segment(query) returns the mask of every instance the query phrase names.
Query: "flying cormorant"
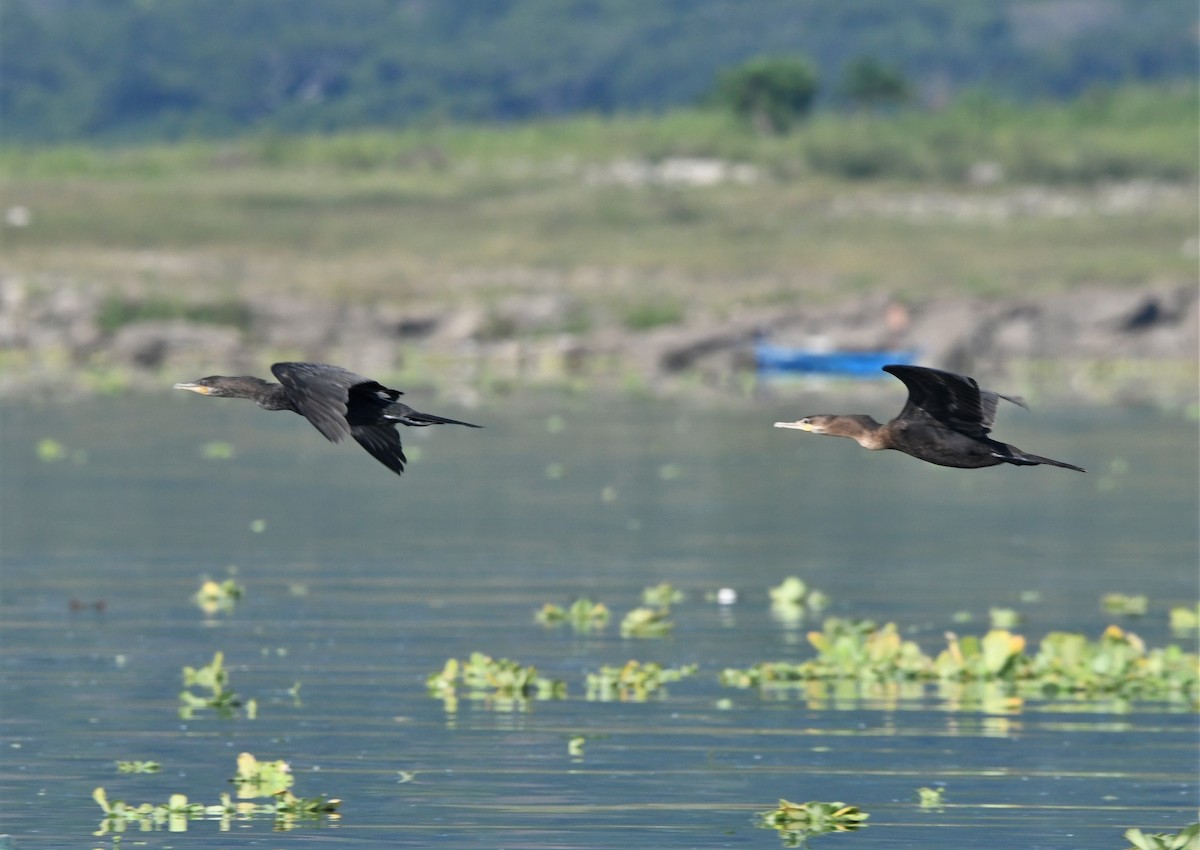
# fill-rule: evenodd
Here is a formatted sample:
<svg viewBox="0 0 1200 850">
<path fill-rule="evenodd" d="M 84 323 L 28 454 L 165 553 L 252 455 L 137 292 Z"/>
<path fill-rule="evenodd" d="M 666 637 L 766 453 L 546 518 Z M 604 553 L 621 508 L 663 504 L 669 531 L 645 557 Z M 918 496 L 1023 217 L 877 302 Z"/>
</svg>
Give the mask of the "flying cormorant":
<svg viewBox="0 0 1200 850">
<path fill-rule="evenodd" d="M 191 382 L 176 383 L 174 387 L 213 397 L 248 398 L 265 410 L 290 410 L 303 416 L 327 438 L 336 443 L 350 435 L 376 459 L 397 474 L 402 474 L 406 462 L 396 425 L 422 427 L 437 424 L 455 424 L 478 429 L 482 426 L 417 411 L 398 401 L 401 391 L 388 388 L 375 381 L 340 367 L 319 363 L 286 362 L 273 364 L 270 369 L 280 383 L 275 384 L 254 376 L 210 376 Z"/>
<path fill-rule="evenodd" d="M 887 365 L 882 368 L 903 382 L 909 390 L 907 402 L 898 416 L 884 425 L 865 415 L 814 415 L 792 422 L 776 422 L 775 427 L 853 438 L 860 446 L 872 450 L 895 449 L 932 464 L 960 468 L 978 468 L 1006 464 L 1022 466 L 1049 465 L 1085 472 L 1081 467 L 1029 453 L 989 437 L 999 398 L 1025 407 L 1023 400 L 981 389 L 973 378 L 931 368 L 903 365 Z"/>
</svg>

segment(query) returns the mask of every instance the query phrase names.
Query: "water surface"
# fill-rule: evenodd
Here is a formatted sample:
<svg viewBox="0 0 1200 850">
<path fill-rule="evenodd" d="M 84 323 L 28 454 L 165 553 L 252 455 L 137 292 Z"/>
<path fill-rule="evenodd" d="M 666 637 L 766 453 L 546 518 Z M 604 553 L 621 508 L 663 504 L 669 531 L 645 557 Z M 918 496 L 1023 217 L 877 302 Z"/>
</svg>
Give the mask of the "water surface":
<svg viewBox="0 0 1200 850">
<path fill-rule="evenodd" d="M 894 622 L 931 654 L 944 645 L 943 632 L 985 633 L 989 607 L 1017 608 L 1031 643 L 1053 629 L 1097 635 L 1115 621 L 1157 646 L 1182 640 L 1167 632 L 1167 608 L 1197 601 L 1197 443 L 1194 423 L 1129 411 L 1006 412 L 997 434 L 1031 451 L 1088 466 L 1088 476 L 1057 469 L 941 470 L 893 453 L 865 453 L 849 442 L 771 429 L 770 422 L 809 411 L 765 402 L 741 411 L 623 399 L 595 403 L 578 396 L 502 400 L 473 411 L 426 405 L 488 427 L 404 432 L 412 467 L 398 480 L 355 446 L 330 446 L 301 418 L 230 402 L 171 396 L 4 408 L 0 431 L 0 502 L 3 830 L 16 848 L 111 846 L 112 837 L 92 838 L 101 816 L 92 789 L 132 802 L 164 802 L 172 792 L 215 803 L 243 750 L 293 765 L 296 794 L 341 797 L 343 818 L 275 834 L 269 817 L 242 823 L 190 822 L 185 833 L 126 833 L 144 846 L 579 847 L 780 847 L 780 839 L 752 818 L 782 799 L 849 801 L 872 815 L 862 832 L 813 838 L 813 846 L 1118 848 L 1124 828 L 1174 832 L 1197 817 L 1197 716 L 1185 706 L 1036 700 L 997 714 L 956 707 L 937 694 L 768 698 L 717 684 L 721 668 L 812 655 L 804 635 L 821 617 L 788 624 L 770 616 L 767 589 L 795 574 L 831 597 L 830 615 Z M 426 694 L 425 676 L 476 650 L 519 660 L 568 683 L 568 698 L 512 710 L 463 699 L 454 713 Z M 647 702 L 587 701 L 586 672 L 630 660 L 699 664 L 699 673 Z M 223 651 L 235 692 L 258 701 L 258 719 L 177 716 L 181 667 L 205 664 Z M 685 590 L 666 639 L 621 639 L 616 623 L 660 580 Z M 615 620 L 592 636 L 542 628 L 532 617 L 545 601 L 565 604 L 583 595 L 608 604 Z M 191 600 L 202 578 L 234 575 L 247 594 L 232 613 L 206 617 Z M 1098 598 L 1108 592 L 1148 594 L 1149 614 L 1133 621 L 1101 612 Z M 118 775 L 115 759 L 155 759 L 159 775 Z M 921 810 L 916 788 L 944 785 L 945 807 Z M 721 606 L 705 597 L 722 586 L 738 590 L 737 604 Z M 582 755 L 568 752 L 571 737 L 585 737 Z"/>
</svg>

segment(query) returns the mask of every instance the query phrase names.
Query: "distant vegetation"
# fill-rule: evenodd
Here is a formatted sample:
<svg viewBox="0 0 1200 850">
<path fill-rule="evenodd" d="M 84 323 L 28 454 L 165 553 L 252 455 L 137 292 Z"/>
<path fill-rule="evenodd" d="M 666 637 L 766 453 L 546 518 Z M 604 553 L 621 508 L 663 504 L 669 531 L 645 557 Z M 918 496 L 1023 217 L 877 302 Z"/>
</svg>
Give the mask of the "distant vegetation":
<svg viewBox="0 0 1200 850">
<path fill-rule="evenodd" d="M 136 146 L 113 149 L 83 145 L 0 147 L 0 172 L 12 176 L 123 175 L 148 177 L 192 172 L 303 168 L 366 173 L 382 170 L 449 174 L 469 162 L 473 170 L 512 170 L 515 164 L 546 163 L 547 171 L 525 177 L 542 180 L 567 160 L 586 165 L 628 158 L 654 162 L 670 157 L 707 157 L 753 164 L 780 178 L 813 172 L 841 179 L 964 180 L 977 162 L 995 163 L 1008 181 L 1075 182 L 1133 179 L 1194 180 L 1197 176 L 1200 146 L 1195 130 L 1200 117 L 1196 85 L 1133 87 L 1094 91 L 1066 103 L 1021 104 L 980 93 L 969 93 L 936 112 L 898 108 L 886 112 L 820 113 L 787 133 L 763 134 L 719 111 L 684 109 L 658 116 L 582 117 L 499 126 L 451 125 L 391 131 L 371 130 L 331 134 L 254 134 L 230 141 Z"/>
<path fill-rule="evenodd" d="M 760 57 L 802 57 L 813 64 L 819 81 L 817 107 L 848 105 L 872 98 L 894 99 L 896 74 L 917 102 L 936 108 L 966 90 L 981 89 L 1022 102 L 1072 97 L 1098 86 L 1195 78 L 1197 9 L 1193 0 L 905 0 L 752 0 L 659 0 L 650 4 L 617 0 L 436 0 L 353 0 L 262 0 L 228 3 L 209 0 L 4 0 L 0 30 L 0 105 L 6 141 L 143 140 L 240 135 L 247 131 L 288 133 L 470 122 L 511 122 L 571 115 L 656 112 L 693 104 L 710 92 L 719 74 Z"/>
<path fill-rule="evenodd" d="M 723 111 L 685 109 L 654 116 L 576 117 L 499 126 L 460 125 L 318 134 L 257 133 L 233 139 L 118 147 L 79 144 L 1 147 L 0 168 L 6 186 L 5 268 L 28 280 L 72 278 L 111 286 L 103 317 L 111 328 L 146 318 L 176 318 L 244 325 L 243 296 L 252 291 L 447 302 L 464 288 L 446 284 L 466 273 L 472 297 L 490 311 L 509 293 L 547 285 L 576 299 L 553 332 L 612 325 L 639 330 L 677 322 L 695 305 L 770 304 L 790 297 L 799 278 L 810 297 L 843 297 L 881 285 L 898 294 L 1046 292 L 1075 286 L 1194 280 L 1198 146 L 1195 86 L 1097 90 L 1067 103 L 1019 104 L 975 93 L 932 113 L 916 106 L 817 112 L 785 133 L 760 133 Z M 515 318 L 497 308 L 496 336 L 512 334 Z M 155 297 L 127 301 L 126 290 L 141 285 Z"/>
</svg>

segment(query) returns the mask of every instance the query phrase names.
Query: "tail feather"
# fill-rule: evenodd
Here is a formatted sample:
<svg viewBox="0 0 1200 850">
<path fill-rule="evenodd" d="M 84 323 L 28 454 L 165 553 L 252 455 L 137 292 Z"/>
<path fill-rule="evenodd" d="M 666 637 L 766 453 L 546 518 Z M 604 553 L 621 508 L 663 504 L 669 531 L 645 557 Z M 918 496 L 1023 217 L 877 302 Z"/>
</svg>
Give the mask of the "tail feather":
<svg viewBox="0 0 1200 850">
<path fill-rule="evenodd" d="M 1086 473 L 1086 469 L 1069 463 L 1018 451 L 1014 451 L 1011 456 L 1004 458 L 1010 463 L 1017 465 L 1048 465 Z"/>
<path fill-rule="evenodd" d="M 408 426 L 419 427 L 437 424 L 455 424 L 473 428 L 481 428 L 482 426 L 433 414 L 424 413 L 414 410 L 406 405 L 397 403 L 389 406 L 385 414 L 385 418 Z"/>
</svg>

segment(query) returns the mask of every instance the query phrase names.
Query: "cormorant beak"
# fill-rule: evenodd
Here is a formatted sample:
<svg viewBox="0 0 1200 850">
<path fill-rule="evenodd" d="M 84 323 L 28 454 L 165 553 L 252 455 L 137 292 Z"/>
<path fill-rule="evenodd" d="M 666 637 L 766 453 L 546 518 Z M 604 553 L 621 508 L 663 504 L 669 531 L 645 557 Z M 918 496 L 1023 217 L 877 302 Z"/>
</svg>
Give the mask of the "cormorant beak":
<svg viewBox="0 0 1200 850">
<path fill-rule="evenodd" d="M 777 428 L 792 429 L 806 431 L 814 431 L 812 424 L 806 420 L 799 420 L 794 422 L 778 422 L 774 423 L 774 427 Z"/>
<path fill-rule="evenodd" d="M 179 389 L 188 390 L 199 394 L 206 395 L 211 394 L 211 388 L 200 384 L 189 382 L 182 382 L 174 384 L 174 389 Z"/>
</svg>

